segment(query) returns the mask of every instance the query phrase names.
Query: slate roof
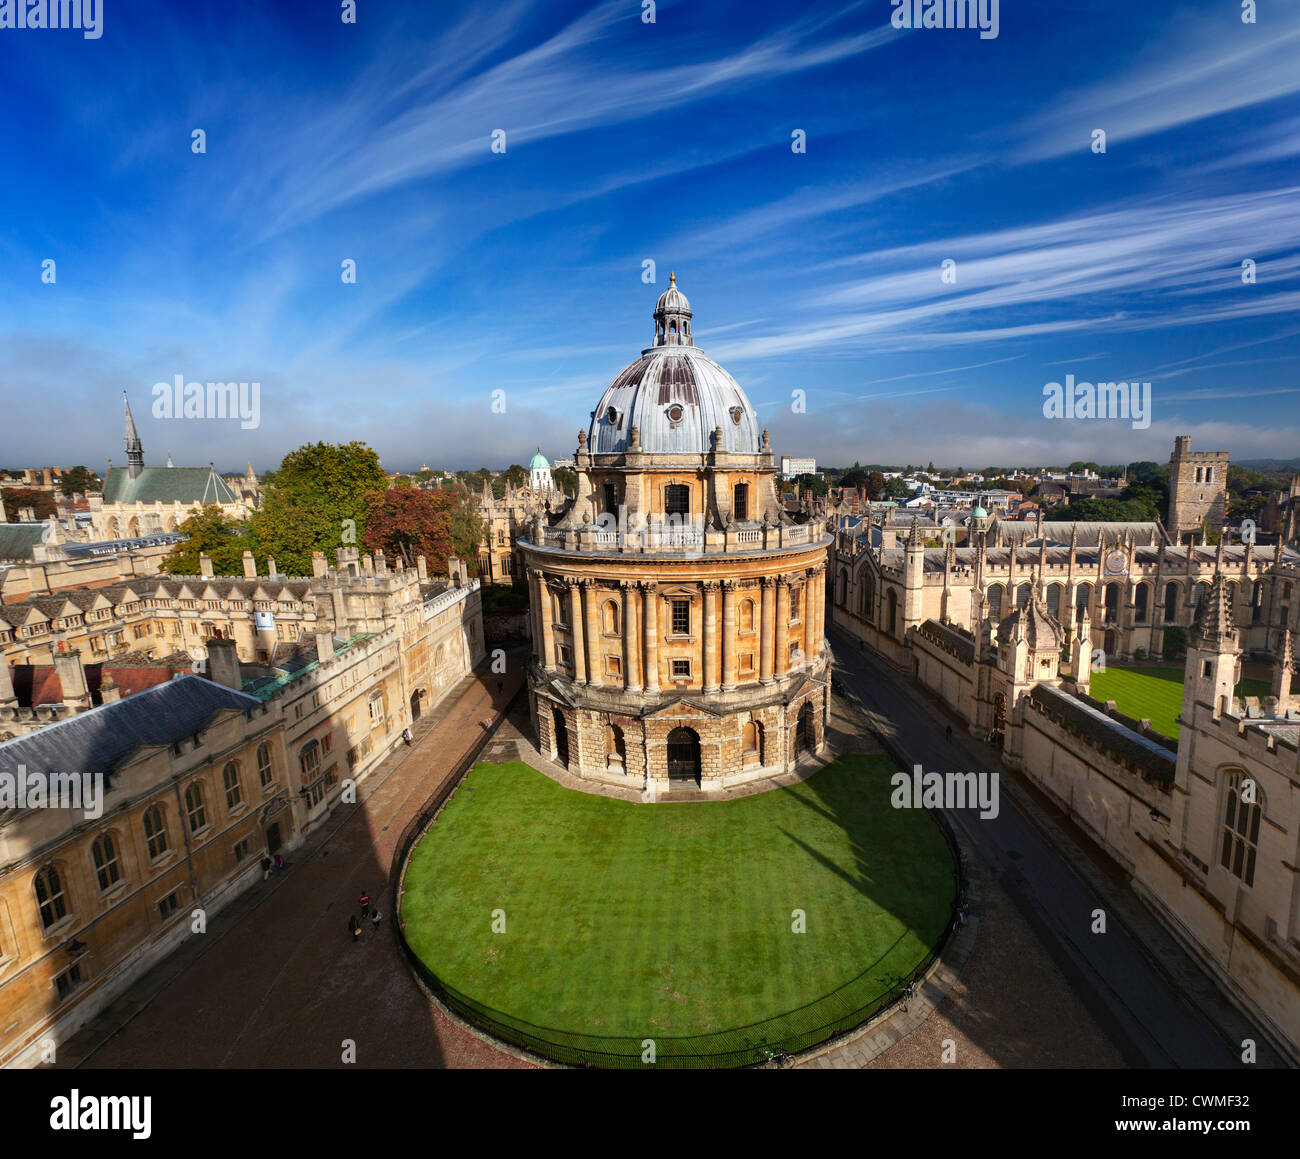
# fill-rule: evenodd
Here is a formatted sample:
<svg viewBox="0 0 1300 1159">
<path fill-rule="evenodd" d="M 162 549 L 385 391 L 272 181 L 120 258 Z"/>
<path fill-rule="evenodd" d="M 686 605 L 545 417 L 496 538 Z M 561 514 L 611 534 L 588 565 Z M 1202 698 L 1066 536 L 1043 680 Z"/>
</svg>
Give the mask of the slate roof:
<svg viewBox="0 0 1300 1159">
<path fill-rule="evenodd" d="M 145 503 L 185 504 L 236 503 L 237 498 L 222 478 L 210 467 L 145 467 L 136 479 L 132 479 L 127 469 L 111 467 L 103 482 L 103 501 L 105 505 Z"/>
<path fill-rule="evenodd" d="M 33 557 L 33 549 L 41 544 L 46 525 L 43 521 L 34 523 L 8 523 L 0 524 L 0 560 L 13 561 L 30 561 Z"/>
<path fill-rule="evenodd" d="M 139 747 L 169 745 L 197 734 L 218 714 L 231 708 L 249 712 L 262 707 L 257 699 L 194 675 L 185 675 L 119 701 L 105 705 L 0 744 L 0 773 L 17 775 L 19 765 L 25 765 L 28 774 L 79 773 L 83 775 L 110 774 Z"/>
</svg>

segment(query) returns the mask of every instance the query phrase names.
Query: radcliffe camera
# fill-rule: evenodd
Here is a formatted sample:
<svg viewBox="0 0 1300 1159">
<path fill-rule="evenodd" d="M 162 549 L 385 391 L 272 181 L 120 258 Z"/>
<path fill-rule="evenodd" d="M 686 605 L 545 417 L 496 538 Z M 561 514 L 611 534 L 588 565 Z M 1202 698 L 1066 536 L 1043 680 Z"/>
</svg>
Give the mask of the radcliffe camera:
<svg viewBox="0 0 1300 1159">
<path fill-rule="evenodd" d="M 1104 1146 L 1129 1133 L 1173 1143 L 1292 1128 L 1286 1071 L 1300 1065 L 1300 224 L 1300 8 L 1273 0 L 1005 4 L 995 0 L 573 0 L 445 3 L 0 0 L 0 92 L 15 111 L 0 146 L 6 204 L 0 287 L 0 1066 L 10 1070 L 9 1149 L 147 1139 L 176 1149 L 437 1149 L 501 1121 L 521 1134 L 562 1112 L 598 1140 L 626 1138 L 629 1106 L 765 1107 L 755 1071 L 817 1072 L 817 1113 L 876 1118 L 890 1148 Z M 782 1147 L 764 1115 L 730 1115 L 732 1149 Z M 959 1116 L 916 1113 L 928 1082 Z"/>
</svg>

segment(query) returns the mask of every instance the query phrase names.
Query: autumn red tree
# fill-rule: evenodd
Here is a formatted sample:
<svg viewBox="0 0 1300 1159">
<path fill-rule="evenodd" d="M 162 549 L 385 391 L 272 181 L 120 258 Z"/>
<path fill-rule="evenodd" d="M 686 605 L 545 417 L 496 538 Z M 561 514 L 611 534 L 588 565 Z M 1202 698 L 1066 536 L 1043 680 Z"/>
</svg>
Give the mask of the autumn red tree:
<svg viewBox="0 0 1300 1159">
<path fill-rule="evenodd" d="M 402 560 L 406 566 L 414 566 L 418 556 L 425 555 L 431 573 L 444 572 L 451 555 L 465 559 L 473 569 L 476 562 L 478 543 L 482 533 L 482 521 L 475 516 L 468 492 L 462 487 L 447 487 L 429 491 L 410 488 L 395 488 L 371 496 L 367 503 L 362 541 L 367 552 L 383 551 L 389 560 Z"/>
<path fill-rule="evenodd" d="M 32 507 L 37 520 L 45 520 L 57 515 L 57 504 L 53 494 L 45 490 L 22 488 L 7 488 L 1 493 L 8 522 L 17 521 L 19 511 L 25 507 Z"/>
</svg>

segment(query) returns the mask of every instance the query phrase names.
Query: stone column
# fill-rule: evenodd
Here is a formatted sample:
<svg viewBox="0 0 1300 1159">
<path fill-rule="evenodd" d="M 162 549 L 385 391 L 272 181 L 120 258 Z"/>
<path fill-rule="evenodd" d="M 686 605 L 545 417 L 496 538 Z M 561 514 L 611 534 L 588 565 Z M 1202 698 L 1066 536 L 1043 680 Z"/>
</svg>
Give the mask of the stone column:
<svg viewBox="0 0 1300 1159">
<path fill-rule="evenodd" d="M 773 683 L 774 620 L 774 579 L 764 576 L 761 581 L 760 661 L 760 683 L 769 684 Z"/>
<path fill-rule="evenodd" d="M 569 613 L 573 658 L 573 668 L 575 684 L 586 685 L 586 670 L 581 585 L 577 579 L 566 579 L 569 599 Z"/>
<path fill-rule="evenodd" d="M 813 644 L 816 658 L 820 658 L 825 638 L 825 620 L 827 569 L 825 565 L 821 565 L 816 571 L 816 595 L 815 634 Z"/>
<path fill-rule="evenodd" d="M 641 692 L 641 684 L 636 672 L 637 648 L 637 618 L 635 613 L 637 594 L 635 583 L 631 581 L 622 581 L 620 585 L 622 593 L 623 609 L 622 635 L 623 639 L 624 689 L 630 692 Z"/>
<path fill-rule="evenodd" d="M 786 576 L 778 576 L 775 581 L 777 586 L 776 599 L 776 614 L 774 674 L 778 678 L 785 675 L 789 667 L 788 640 L 790 613 L 790 598 L 789 581 Z"/>
<path fill-rule="evenodd" d="M 726 692 L 733 691 L 736 686 L 736 632 L 735 581 L 726 580 L 722 581 L 723 604 L 721 652 L 723 677 L 722 691 Z"/>
<path fill-rule="evenodd" d="M 644 690 L 649 695 L 657 695 L 659 691 L 659 674 L 658 653 L 659 631 L 658 608 L 659 600 L 656 583 L 647 581 L 640 584 L 643 595 L 644 675 Z"/>
<path fill-rule="evenodd" d="M 720 683 L 719 677 L 717 631 L 713 610 L 713 594 L 718 588 L 718 581 L 707 581 L 702 584 L 701 638 L 701 659 L 703 670 L 703 692 L 708 693 L 718 692 Z"/>
<path fill-rule="evenodd" d="M 552 595 L 545 573 L 540 573 L 538 582 L 539 602 L 542 630 L 542 652 L 544 667 L 548 670 L 555 669 L 555 648 L 553 626 Z"/>
<path fill-rule="evenodd" d="M 600 614 L 597 585 L 591 581 L 584 581 L 583 586 L 585 613 L 586 654 L 587 668 L 587 683 L 593 687 L 599 687 L 603 685 L 602 625 L 600 621 Z"/>
</svg>

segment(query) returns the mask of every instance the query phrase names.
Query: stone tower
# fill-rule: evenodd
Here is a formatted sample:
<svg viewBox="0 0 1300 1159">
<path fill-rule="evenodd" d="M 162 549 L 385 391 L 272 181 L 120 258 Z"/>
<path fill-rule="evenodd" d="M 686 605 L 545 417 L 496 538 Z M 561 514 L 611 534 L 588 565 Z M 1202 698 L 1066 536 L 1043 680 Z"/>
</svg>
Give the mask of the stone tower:
<svg viewBox="0 0 1300 1159">
<path fill-rule="evenodd" d="M 1189 533 L 1199 532 L 1203 524 L 1216 528 L 1222 526 L 1225 517 L 1226 483 L 1229 460 L 1228 451 L 1191 451 L 1191 436 L 1178 436 L 1170 459 L 1169 502 L 1167 529 L 1174 542 L 1182 542 Z"/>
</svg>

